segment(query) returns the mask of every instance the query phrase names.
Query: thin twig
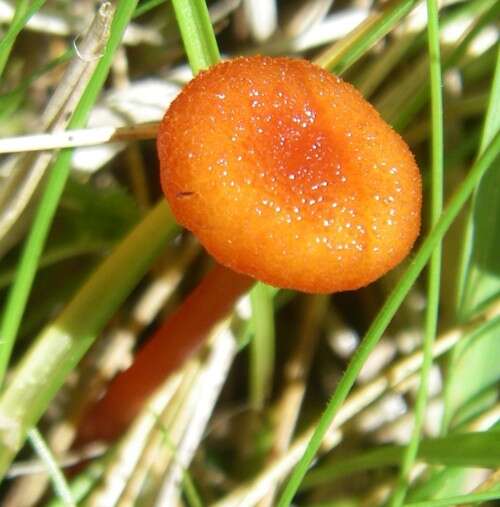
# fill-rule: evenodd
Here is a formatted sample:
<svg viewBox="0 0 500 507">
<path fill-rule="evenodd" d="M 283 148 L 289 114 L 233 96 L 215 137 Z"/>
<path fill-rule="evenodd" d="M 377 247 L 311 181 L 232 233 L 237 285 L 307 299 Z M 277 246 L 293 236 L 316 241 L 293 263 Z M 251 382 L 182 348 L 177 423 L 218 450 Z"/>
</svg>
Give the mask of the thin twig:
<svg viewBox="0 0 500 507">
<path fill-rule="evenodd" d="M 41 151 L 97 145 L 114 142 L 134 141 L 152 139 L 156 138 L 159 122 L 147 122 L 145 123 L 121 127 L 100 127 L 88 128 L 12 137 L 0 139 L 0 154 L 11 153 L 22 153 L 36 151 Z"/>
</svg>

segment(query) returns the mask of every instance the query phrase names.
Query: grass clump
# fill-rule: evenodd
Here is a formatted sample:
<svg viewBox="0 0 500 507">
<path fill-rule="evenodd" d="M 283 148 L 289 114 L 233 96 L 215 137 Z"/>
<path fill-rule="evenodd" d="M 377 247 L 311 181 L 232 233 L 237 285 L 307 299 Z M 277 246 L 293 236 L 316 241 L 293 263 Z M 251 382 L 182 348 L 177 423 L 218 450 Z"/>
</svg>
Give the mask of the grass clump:
<svg viewBox="0 0 500 507">
<path fill-rule="evenodd" d="M 4 505 L 154 505 L 175 505 L 180 499 L 188 505 L 344 505 L 450 505 L 493 501 L 500 497 L 497 448 L 500 300 L 500 202 L 499 139 L 500 69 L 496 1 L 448 2 L 439 9 L 437 1 L 345 2 L 243 2 L 202 1 L 102 3 L 100 21 L 85 2 L 19 2 L 0 44 L 2 137 L 43 131 L 56 137 L 65 129 L 84 129 L 59 150 L 31 153 L 29 137 L 20 153 L 4 159 L 0 189 L 0 271 L 2 298 L 0 357 L 0 467 Z M 251 53 L 304 56 L 355 83 L 411 145 L 424 175 L 426 216 L 420 240 L 410 261 L 378 282 L 354 293 L 319 298 L 257 285 L 228 318 L 214 327 L 205 349 L 169 378 L 114 445 L 72 445 L 84 412 L 154 330 L 204 273 L 210 261 L 188 234 L 180 231 L 159 193 L 155 150 L 143 125 L 159 120 L 168 100 L 189 77 L 186 62 L 195 74 L 219 60 L 219 50 L 226 58 Z M 88 120 L 97 105 L 107 113 L 104 125 L 120 129 L 119 146 L 95 139 L 101 151 L 66 147 L 76 140 L 85 145 Z M 47 106 L 52 95 L 65 98 L 50 110 Z M 59 24 L 39 24 L 42 15 Z M 71 9 L 81 9 L 81 25 Z M 45 175 L 32 185 L 35 171 Z"/>
</svg>

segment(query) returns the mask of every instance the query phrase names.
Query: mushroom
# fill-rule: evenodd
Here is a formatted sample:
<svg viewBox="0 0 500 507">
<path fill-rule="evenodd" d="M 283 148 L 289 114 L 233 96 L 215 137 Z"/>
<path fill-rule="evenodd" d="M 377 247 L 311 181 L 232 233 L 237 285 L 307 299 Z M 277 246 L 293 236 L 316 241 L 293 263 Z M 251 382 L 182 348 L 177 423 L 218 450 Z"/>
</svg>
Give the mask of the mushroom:
<svg viewBox="0 0 500 507">
<path fill-rule="evenodd" d="M 310 62 L 296 59 L 256 56 L 236 59 L 216 65 L 190 82 L 169 108 L 160 127 L 158 141 L 162 186 L 176 219 L 195 234 L 209 253 L 225 266 L 275 286 L 316 293 L 329 293 L 360 288 L 377 279 L 401 261 L 410 251 L 420 229 L 421 183 L 419 170 L 407 145 L 355 88 Z"/>
<path fill-rule="evenodd" d="M 196 235 L 207 250 L 223 266 L 217 266 L 158 330 L 136 357 L 132 366 L 113 381 L 106 395 L 91 412 L 83 429 L 87 437 L 115 437 L 137 412 L 144 400 L 166 376 L 200 345 L 214 323 L 228 313 L 232 305 L 257 279 L 276 286 L 308 292 L 327 293 L 356 289 L 371 283 L 399 263 L 409 252 L 419 232 L 421 203 L 421 180 L 419 170 L 407 145 L 355 88 L 324 70 L 304 60 L 255 56 L 236 59 L 216 65 L 193 79 L 170 106 L 161 124 L 157 142 L 160 161 L 162 187 L 177 220 Z"/>
</svg>

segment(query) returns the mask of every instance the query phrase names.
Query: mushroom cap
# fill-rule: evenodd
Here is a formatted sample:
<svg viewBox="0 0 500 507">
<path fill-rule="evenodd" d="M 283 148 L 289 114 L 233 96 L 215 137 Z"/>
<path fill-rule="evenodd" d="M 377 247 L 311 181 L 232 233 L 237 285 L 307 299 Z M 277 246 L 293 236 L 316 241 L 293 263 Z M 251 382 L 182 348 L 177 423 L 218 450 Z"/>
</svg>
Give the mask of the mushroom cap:
<svg viewBox="0 0 500 507">
<path fill-rule="evenodd" d="M 308 61 L 279 57 L 254 56 L 236 59 L 218 64 L 194 78 L 171 104 L 160 126 L 157 143 L 160 161 L 162 187 L 177 220 L 196 235 L 204 246 L 221 264 L 275 286 L 308 292 L 325 293 L 357 289 L 377 279 L 398 264 L 409 252 L 419 232 L 421 204 L 421 177 L 413 156 L 406 144 L 354 87 Z"/>
</svg>

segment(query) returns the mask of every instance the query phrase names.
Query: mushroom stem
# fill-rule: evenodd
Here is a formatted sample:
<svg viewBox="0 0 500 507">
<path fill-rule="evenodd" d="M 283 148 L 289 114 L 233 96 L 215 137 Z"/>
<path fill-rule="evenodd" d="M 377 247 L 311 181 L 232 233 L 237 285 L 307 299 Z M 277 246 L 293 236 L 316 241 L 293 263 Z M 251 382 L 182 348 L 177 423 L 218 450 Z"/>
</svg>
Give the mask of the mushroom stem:
<svg viewBox="0 0 500 507">
<path fill-rule="evenodd" d="M 78 439 L 79 444 L 93 440 L 111 440 L 117 437 L 138 413 L 145 401 L 163 381 L 191 355 L 199 349 L 211 328 L 220 320 L 229 313 L 236 300 L 249 289 L 255 281 L 251 278 L 237 273 L 220 265 L 216 265 L 182 303 L 167 319 L 139 351 L 130 367 L 115 377 L 103 398 L 88 411 L 82 422 L 81 429 Z"/>
</svg>

